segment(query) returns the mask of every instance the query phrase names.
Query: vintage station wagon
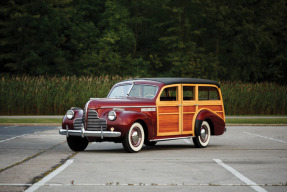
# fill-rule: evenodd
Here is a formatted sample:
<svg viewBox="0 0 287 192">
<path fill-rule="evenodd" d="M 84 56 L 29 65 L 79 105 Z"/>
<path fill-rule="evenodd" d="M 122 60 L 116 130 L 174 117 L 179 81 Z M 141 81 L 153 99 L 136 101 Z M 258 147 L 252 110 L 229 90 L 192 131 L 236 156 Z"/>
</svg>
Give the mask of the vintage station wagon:
<svg viewBox="0 0 287 192">
<path fill-rule="evenodd" d="M 110 141 L 123 144 L 124 149 L 128 152 L 137 152 L 141 150 L 144 144 L 151 147 L 160 141 L 179 139 L 192 139 L 195 147 L 201 148 L 206 147 L 209 143 L 211 135 L 222 135 L 225 131 L 225 115 L 221 92 L 219 83 L 211 80 L 190 78 L 141 78 L 139 79 L 131 79 L 120 82 L 114 85 L 106 98 L 91 98 L 86 104 L 84 109 L 74 107 L 67 111 L 63 119 L 62 127 L 59 131 L 60 134 L 66 135 L 68 144 L 71 149 L 75 151 L 80 151 L 85 150 L 89 142 L 95 142 Z"/>
</svg>

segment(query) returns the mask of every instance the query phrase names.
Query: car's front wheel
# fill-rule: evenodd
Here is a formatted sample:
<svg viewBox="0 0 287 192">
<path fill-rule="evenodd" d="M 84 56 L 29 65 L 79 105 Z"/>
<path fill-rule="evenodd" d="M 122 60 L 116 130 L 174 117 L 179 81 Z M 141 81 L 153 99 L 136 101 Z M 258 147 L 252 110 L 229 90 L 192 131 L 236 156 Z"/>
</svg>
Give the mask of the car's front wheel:
<svg viewBox="0 0 287 192">
<path fill-rule="evenodd" d="M 87 138 L 83 138 L 78 136 L 68 136 L 67 139 L 68 146 L 69 146 L 71 150 L 76 151 L 81 151 L 85 150 L 88 145 L 89 141 L 88 142 Z"/>
<path fill-rule="evenodd" d="M 207 147 L 207 146 L 209 143 L 211 134 L 210 127 L 207 121 L 203 121 L 201 125 L 200 131 L 200 135 L 192 138 L 194 143 L 195 147 L 199 148 L 203 148 Z"/>
<path fill-rule="evenodd" d="M 143 145 L 145 136 L 144 131 L 144 130 L 141 124 L 136 122 L 131 126 L 129 131 L 127 135 L 124 138 L 122 142 L 123 146 L 125 150 L 126 151 L 131 153 L 140 151 Z"/>
</svg>

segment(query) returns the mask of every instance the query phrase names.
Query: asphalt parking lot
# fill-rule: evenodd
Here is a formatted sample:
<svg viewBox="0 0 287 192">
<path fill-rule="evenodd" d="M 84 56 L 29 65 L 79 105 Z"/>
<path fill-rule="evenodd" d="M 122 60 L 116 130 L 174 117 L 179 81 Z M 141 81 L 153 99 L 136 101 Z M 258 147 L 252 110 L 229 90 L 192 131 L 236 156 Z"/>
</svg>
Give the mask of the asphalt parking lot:
<svg viewBox="0 0 287 192">
<path fill-rule="evenodd" d="M 91 143 L 84 152 L 74 153 L 68 148 L 64 136 L 58 135 L 58 127 L 0 126 L 0 191 L 35 191 L 39 192 L 54 191 L 126 191 L 213 191 L 287 191 L 287 126 L 228 126 L 225 135 L 212 137 L 209 146 L 203 150 L 195 148 L 190 140 L 180 140 L 160 142 L 155 147 L 144 147 L 139 153 L 131 154 L 125 152 L 121 144 L 107 143 Z"/>
</svg>

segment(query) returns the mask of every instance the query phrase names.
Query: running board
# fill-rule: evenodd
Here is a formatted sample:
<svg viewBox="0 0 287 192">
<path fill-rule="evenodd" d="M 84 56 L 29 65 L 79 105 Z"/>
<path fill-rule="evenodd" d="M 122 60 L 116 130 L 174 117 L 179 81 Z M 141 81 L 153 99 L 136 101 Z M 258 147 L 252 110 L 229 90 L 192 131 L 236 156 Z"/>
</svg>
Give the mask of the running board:
<svg viewBox="0 0 287 192">
<path fill-rule="evenodd" d="M 150 140 L 151 142 L 154 141 L 164 141 L 175 140 L 188 139 L 192 138 L 192 136 L 188 136 L 190 137 L 182 137 L 172 138 L 158 139 Z"/>
</svg>

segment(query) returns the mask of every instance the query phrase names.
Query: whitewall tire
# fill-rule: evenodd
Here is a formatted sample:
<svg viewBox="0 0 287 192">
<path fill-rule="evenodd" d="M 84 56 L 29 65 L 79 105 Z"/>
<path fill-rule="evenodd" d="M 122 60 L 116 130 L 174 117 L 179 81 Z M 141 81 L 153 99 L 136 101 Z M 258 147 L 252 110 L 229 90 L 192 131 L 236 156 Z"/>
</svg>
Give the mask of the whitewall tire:
<svg viewBox="0 0 287 192">
<path fill-rule="evenodd" d="M 131 153 L 140 151 L 141 150 L 144 143 L 145 136 L 144 131 L 144 130 L 141 124 L 136 122 L 130 128 L 128 133 L 125 137 L 122 142 L 123 146 L 126 151 Z"/>
<path fill-rule="evenodd" d="M 209 144 L 211 133 L 211 131 L 209 123 L 207 121 L 203 121 L 201 125 L 200 131 L 200 135 L 192 138 L 194 143 L 195 147 L 199 148 L 203 148 L 207 147 L 208 143 Z"/>
</svg>

